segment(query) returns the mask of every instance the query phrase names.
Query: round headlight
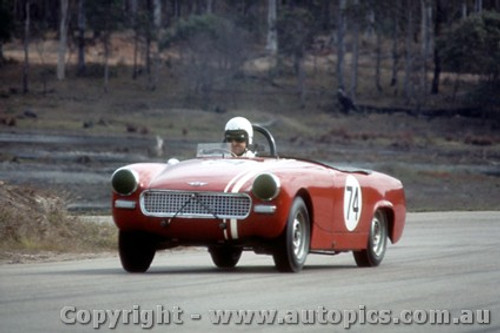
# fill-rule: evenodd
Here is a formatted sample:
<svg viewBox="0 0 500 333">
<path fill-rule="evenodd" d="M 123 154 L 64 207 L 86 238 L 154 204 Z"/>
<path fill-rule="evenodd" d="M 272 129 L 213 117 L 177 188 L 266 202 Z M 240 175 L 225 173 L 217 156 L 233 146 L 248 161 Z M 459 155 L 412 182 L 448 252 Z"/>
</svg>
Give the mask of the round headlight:
<svg viewBox="0 0 500 333">
<path fill-rule="evenodd" d="M 129 195 L 133 193 L 137 189 L 139 182 L 137 173 L 133 170 L 125 168 L 117 169 L 113 174 L 111 178 L 112 187 L 115 192 L 121 195 Z"/>
<path fill-rule="evenodd" d="M 278 178 L 274 175 L 269 173 L 263 173 L 256 177 L 253 183 L 252 187 L 252 191 L 254 195 L 258 198 L 262 200 L 268 201 L 272 200 L 278 196 L 280 189 L 280 182 Z"/>
</svg>

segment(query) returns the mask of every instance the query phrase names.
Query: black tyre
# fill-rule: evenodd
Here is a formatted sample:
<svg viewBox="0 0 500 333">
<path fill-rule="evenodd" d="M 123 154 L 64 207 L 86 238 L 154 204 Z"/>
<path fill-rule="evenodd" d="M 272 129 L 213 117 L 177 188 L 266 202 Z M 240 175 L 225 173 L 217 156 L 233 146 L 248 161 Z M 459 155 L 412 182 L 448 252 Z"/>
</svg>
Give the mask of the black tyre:
<svg viewBox="0 0 500 333">
<path fill-rule="evenodd" d="M 356 262 L 359 267 L 374 267 L 379 265 L 383 259 L 386 251 L 388 235 L 388 224 L 386 216 L 382 211 L 377 211 L 374 216 L 371 223 L 367 249 L 359 251 L 354 251 L 353 254 Z"/>
<path fill-rule="evenodd" d="M 210 247 L 209 250 L 212 260 L 215 265 L 220 268 L 232 268 L 236 266 L 240 258 L 242 253 L 242 249 L 228 246 L 219 246 L 215 247 Z"/>
<path fill-rule="evenodd" d="M 297 197 L 294 201 L 291 207 L 287 222 L 287 225 L 281 237 L 279 238 L 278 243 L 274 251 L 273 256 L 276 268 L 281 272 L 299 272 L 303 267 L 309 252 L 310 242 L 310 220 L 307 208 L 302 198 Z"/>
<path fill-rule="evenodd" d="M 126 271 L 137 273 L 147 271 L 150 266 L 156 251 L 156 242 L 153 236 L 146 233 L 137 231 L 132 232 L 130 231 L 119 231 L 119 253 L 122 266 Z"/>
</svg>

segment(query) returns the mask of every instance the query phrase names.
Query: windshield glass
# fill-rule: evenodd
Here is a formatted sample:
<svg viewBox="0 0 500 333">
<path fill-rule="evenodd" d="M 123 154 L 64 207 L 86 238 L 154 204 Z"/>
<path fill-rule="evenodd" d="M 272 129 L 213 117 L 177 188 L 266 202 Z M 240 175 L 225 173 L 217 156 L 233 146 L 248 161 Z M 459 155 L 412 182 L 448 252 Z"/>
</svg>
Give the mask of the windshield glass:
<svg viewBox="0 0 500 333">
<path fill-rule="evenodd" d="M 200 143 L 197 147 L 196 157 L 232 157 L 231 148 L 230 143 Z"/>
</svg>

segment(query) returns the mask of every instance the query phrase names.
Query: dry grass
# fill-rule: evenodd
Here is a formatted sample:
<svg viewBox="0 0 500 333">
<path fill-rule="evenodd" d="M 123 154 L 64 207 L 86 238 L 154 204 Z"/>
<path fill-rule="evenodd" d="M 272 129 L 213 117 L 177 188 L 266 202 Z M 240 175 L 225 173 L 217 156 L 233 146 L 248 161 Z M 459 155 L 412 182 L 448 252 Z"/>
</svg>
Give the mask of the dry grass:
<svg viewBox="0 0 500 333">
<path fill-rule="evenodd" d="M 79 253 L 108 251 L 116 248 L 117 231 L 115 225 L 80 221 L 78 217 L 70 216 L 66 210 L 64 200 L 59 196 L 49 191 L 26 186 L 14 186 L 0 182 L 0 259 L 10 258 L 14 253 L 67 252 Z"/>
</svg>

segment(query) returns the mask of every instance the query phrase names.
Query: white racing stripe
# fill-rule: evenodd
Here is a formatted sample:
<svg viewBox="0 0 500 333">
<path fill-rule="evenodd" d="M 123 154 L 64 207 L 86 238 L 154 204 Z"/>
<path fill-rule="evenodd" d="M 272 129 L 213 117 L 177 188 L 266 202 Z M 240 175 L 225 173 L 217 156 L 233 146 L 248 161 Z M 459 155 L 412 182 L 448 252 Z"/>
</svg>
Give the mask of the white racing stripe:
<svg viewBox="0 0 500 333">
<path fill-rule="evenodd" d="M 244 185 L 246 183 L 252 178 L 258 174 L 268 170 L 272 167 L 266 164 L 268 163 L 265 163 L 259 167 L 250 170 L 246 170 L 242 172 L 237 175 L 229 182 L 224 191 L 225 192 L 238 193 Z M 230 219 L 230 235 L 232 239 L 238 239 L 238 220 L 234 219 Z M 228 235 L 225 229 L 224 235 L 227 240 Z M 290 162 L 289 160 L 279 164 L 281 165 Z M 273 163 L 272 168 L 277 166 Z M 227 223 L 227 221 L 224 222 Z"/>
<path fill-rule="evenodd" d="M 286 161 L 281 161 L 277 163 L 273 163 L 272 165 L 267 165 L 270 163 L 264 163 L 254 168 L 249 170 L 245 170 L 234 177 L 230 180 L 224 190 L 226 192 L 237 193 L 246 182 L 251 178 L 260 173 L 267 171 L 271 168 L 274 168 L 285 165 L 295 160 L 284 160 Z M 230 190 L 233 185 L 235 186 Z"/>
<path fill-rule="evenodd" d="M 239 178 L 244 176 L 250 170 L 244 170 L 244 171 L 238 174 L 229 181 L 224 190 L 225 193 L 229 192 L 229 190 L 231 187 Z"/>
<path fill-rule="evenodd" d="M 230 222 L 231 234 L 231 238 L 234 239 L 238 239 L 238 229 L 237 222 L 239 222 L 235 219 L 231 219 Z"/>
<path fill-rule="evenodd" d="M 233 189 L 232 187 L 231 193 L 238 193 L 242 186 L 257 173 L 261 172 L 266 168 L 256 168 L 257 170 L 254 169 L 241 173 L 231 180 L 231 181 L 226 188 L 225 192 L 229 191 L 230 185 L 234 184 Z M 232 239 L 238 239 L 238 221 L 235 219 L 230 219 L 230 234 Z M 239 177 L 239 179 L 236 183 L 236 181 Z"/>
<path fill-rule="evenodd" d="M 230 227 L 230 235 L 227 230 L 228 224 L 228 220 L 224 218 L 223 223 L 224 223 L 226 227 L 224 230 L 224 237 L 227 241 L 229 239 L 229 235 L 233 239 L 238 239 L 237 222 L 235 219 L 231 219 L 229 227 Z M 250 171 L 246 170 L 238 174 L 229 181 L 224 190 L 225 193 L 229 192 L 230 189 L 237 181 L 239 179 L 249 172 Z M 234 193 L 236 192 L 232 191 L 230 192 Z"/>
<path fill-rule="evenodd" d="M 223 219 L 223 222 L 225 226 L 224 230 L 223 231 L 224 237 L 227 241 L 229 238 L 229 236 L 227 230 L 227 219 Z"/>
<path fill-rule="evenodd" d="M 252 178 L 258 174 L 264 171 L 269 168 L 260 168 L 256 170 L 255 169 L 253 170 L 248 171 L 248 173 L 242 177 L 240 179 L 234 186 L 231 191 L 233 193 L 238 193 L 243 185 L 249 181 Z"/>
</svg>

